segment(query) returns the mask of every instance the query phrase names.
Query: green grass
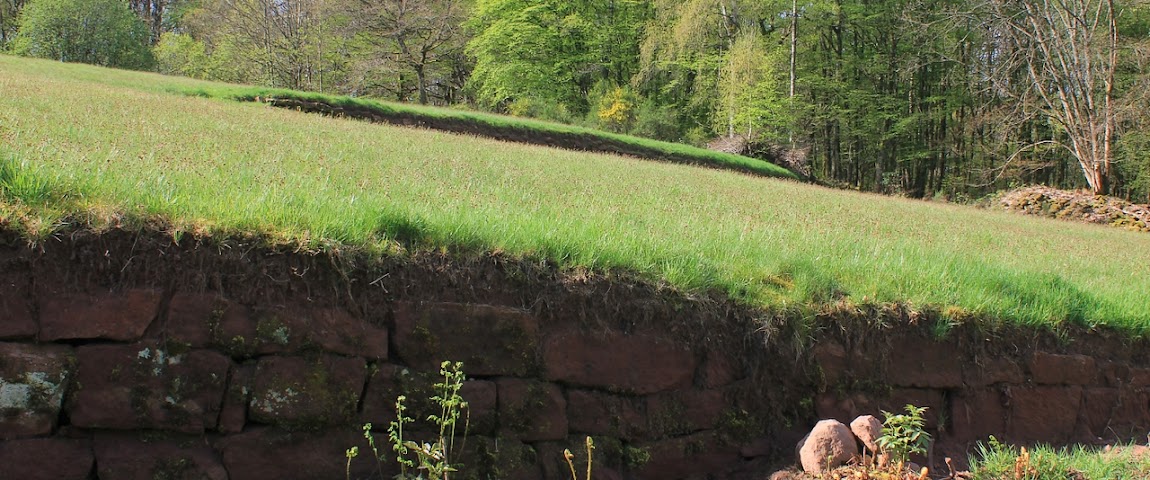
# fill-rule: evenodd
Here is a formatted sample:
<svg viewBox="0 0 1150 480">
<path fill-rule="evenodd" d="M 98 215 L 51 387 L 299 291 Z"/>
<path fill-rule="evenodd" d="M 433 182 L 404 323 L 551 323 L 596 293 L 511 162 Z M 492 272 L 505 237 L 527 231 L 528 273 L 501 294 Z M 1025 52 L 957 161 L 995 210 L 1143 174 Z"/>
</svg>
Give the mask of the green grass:
<svg viewBox="0 0 1150 480">
<path fill-rule="evenodd" d="M 976 455 L 972 457 L 971 467 L 975 480 L 1034 480 L 1082 478 L 1092 480 L 1123 480 L 1141 478 L 1150 478 L 1150 457 L 1144 452 L 1140 455 L 1129 449 L 1120 448 L 1112 452 L 1106 452 L 1093 448 L 1079 446 L 1071 448 L 1054 448 L 1047 446 L 1036 446 L 1021 463 L 1025 468 L 1018 470 L 1023 474 L 1020 479 L 1016 474 L 1016 463 L 1022 453 L 1018 447 L 1002 444 L 992 438 L 989 444 L 980 444 Z M 1075 471 L 1083 476 L 1074 476 Z"/>
<path fill-rule="evenodd" d="M 228 85 L 192 88 L 174 87 L 173 92 L 200 97 L 230 99 L 240 101 L 255 101 L 273 98 L 312 101 L 334 106 L 359 108 L 376 112 L 388 117 L 408 116 L 426 121 L 445 120 L 460 121 L 484 127 L 487 131 L 513 134 L 521 132 L 539 137 L 546 137 L 552 135 L 578 136 L 591 141 L 609 141 L 650 152 L 654 155 L 681 159 L 686 162 L 716 168 L 733 170 L 763 176 L 796 179 L 795 175 L 782 167 L 754 158 L 713 151 L 684 144 L 672 143 L 618 134 L 576 126 L 508 116 L 446 108 L 397 103 L 272 88 Z"/>
<path fill-rule="evenodd" d="M 219 236 L 249 232 L 317 248 L 364 249 L 371 252 L 422 249 L 475 252 L 484 251 L 551 259 L 563 266 L 608 271 L 620 269 L 688 291 L 721 291 L 740 301 L 767 307 L 804 307 L 836 302 L 902 302 L 967 315 L 1039 325 L 1108 325 L 1138 333 L 1150 330 L 1150 235 L 961 207 L 847 192 L 717 170 L 500 142 L 480 138 L 321 117 L 261 105 L 179 95 L 174 90 L 233 88 L 205 82 L 0 56 L 0 163 L 0 193 L 7 198 L 0 219 L 41 236 L 53 229 L 63 218 L 164 217 L 174 230 Z"/>
</svg>

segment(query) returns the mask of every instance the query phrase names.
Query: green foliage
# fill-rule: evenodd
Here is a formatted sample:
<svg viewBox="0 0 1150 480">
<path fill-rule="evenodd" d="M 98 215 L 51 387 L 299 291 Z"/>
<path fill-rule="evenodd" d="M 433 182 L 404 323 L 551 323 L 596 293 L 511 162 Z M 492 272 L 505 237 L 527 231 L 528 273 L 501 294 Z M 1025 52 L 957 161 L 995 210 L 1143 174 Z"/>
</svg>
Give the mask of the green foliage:
<svg viewBox="0 0 1150 480">
<path fill-rule="evenodd" d="M 104 66 L 141 70 L 153 68 L 154 59 L 148 45 L 149 31 L 142 21 L 128 9 L 127 3 L 121 0 L 31 0 L 25 7 L 20 18 L 20 29 L 14 41 L 14 52 L 22 55 L 52 59 L 64 62 L 78 62 Z"/>
<path fill-rule="evenodd" d="M 644 2 L 629 0 L 574 2 L 559 0 L 528 1 L 524 0 L 479 0 L 466 26 L 475 34 L 465 50 L 476 60 L 469 81 L 481 105 L 499 109 L 524 98 L 555 105 L 580 115 L 591 106 L 583 94 L 600 80 L 620 81 L 630 76 L 635 60 L 634 52 L 647 10 Z"/>
<path fill-rule="evenodd" d="M 1004 444 L 992 435 L 988 442 L 978 444 L 976 452 L 970 459 L 971 469 L 975 480 L 1036 480 L 1059 479 L 1121 480 L 1137 478 L 1147 478 L 1150 474 L 1150 457 L 1140 454 L 1128 446 L 1115 446 L 1110 452 L 1082 446 L 1058 449 L 1043 444 L 1031 449 Z"/>
<path fill-rule="evenodd" d="M 413 422 L 411 418 L 405 416 L 406 408 L 404 404 L 406 397 L 398 396 L 396 403 L 396 411 L 397 419 L 391 423 L 388 429 L 389 439 L 401 469 L 400 479 L 424 479 L 447 480 L 449 474 L 458 471 L 458 464 L 453 463 L 451 456 L 454 450 L 457 429 L 460 418 L 469 407 L 459 393 L 465 379 L 462 369 L 462 363 L 444 361 L 441 366 L 440 374 L 444 380 L 434 385 L 435 394 L 430 400 L 440 407 L 440 413 L 429 415 L 426 421 L 438 427 L 438 437 L 432 442 L 416 442 L 405 439 L 403 433 L 404 425 Z M 370 430 L 371 426 L 368 424 L 364 426 L 364 432 L 374 452 L 375 448 Z M 467 428 L 465 416 L 463 429 L 465 437 Z M 419 473 L 409 473 L 408 469 L 416 469 Z M 381 458 L 376 450 L 377 458 Z"/>
<path fill-rule="evenodd" d="M 925 454 L 932 438 L 925 430 L 925 420 L 923 416 L 928 407 L 917 407 L 909 404 L 905 406 L 907 414 L 893 414 L 889 412 L 883 411 L 885 418 L 883 425 L 882 435 L 877 439 L 878 446 L 884 452 L 890 455 L 892 462 L 900 465 L 905 463 L 911 454 Z"/>
</svg>

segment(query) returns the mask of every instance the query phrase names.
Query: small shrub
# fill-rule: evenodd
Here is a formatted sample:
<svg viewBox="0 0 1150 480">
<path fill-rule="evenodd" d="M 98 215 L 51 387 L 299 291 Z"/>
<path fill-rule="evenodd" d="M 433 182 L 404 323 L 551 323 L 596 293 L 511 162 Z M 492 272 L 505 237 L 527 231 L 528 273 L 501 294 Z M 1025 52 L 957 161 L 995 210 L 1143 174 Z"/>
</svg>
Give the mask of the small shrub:
<svg viewBox="0 0 1150 480">
<path fill-rule="evenodd" d="M 917 407 L 909 404 L 905 406 L 907 414 L 894 414 L 890 412 L 882 411 L 885 417 L 882 434 L 877 441 L 881 450 L 890 456 L 890 461 L 900 466 L 905 464 L 911 454 L 925 454 L 932 437 L 925 430 L 925 423 L 924 414 L 928 407 Z"/>
</svg>

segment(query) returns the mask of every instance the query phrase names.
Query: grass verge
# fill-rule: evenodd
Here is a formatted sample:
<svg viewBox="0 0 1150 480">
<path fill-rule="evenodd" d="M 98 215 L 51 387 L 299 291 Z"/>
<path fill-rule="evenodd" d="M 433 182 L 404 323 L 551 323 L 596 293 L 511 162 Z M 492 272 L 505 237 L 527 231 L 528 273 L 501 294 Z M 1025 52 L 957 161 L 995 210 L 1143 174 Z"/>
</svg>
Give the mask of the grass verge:
<svg viewBox="0 0 1150 480">
<path fill-rule="evenodd" d="M 972 459 L 971 471 L 975 480 L 1027 480 L 1062 479 L 1118 480 L 1150 478 L 1150 450 L 1145 447 L 1129 446 L 1116 447 L 1108 451 L 1089 447 L 1055 448 L 1048 446 L 1038 446 L 1030 450 L 1000 443 L 992 437 L 988 444 L 980 444 L 977 453 Z"/>
<path fill-rule="evenodd" d="M 258 235 L 305 248 L 398 252 L 435 249 L 453 253 L 493 251 L 554 262 L 562 267 L 605 271 L 622 270 L 687 292 L 720 291 L 738 301 L 766 308 L 801 309 L 832 305 L 898 302 L 938 311 L 952 321 L 972 318 L 1056 327 L 1060 325 L 1110 326 L 1143 335 L 1150 327 L 1150 235 L 966 208 L 841 191 L 718 170 L 503 142 L 431 131 L 320 117 L 261 105 L 175 95 L 173 90 L 243 91 L 245 87 L 0 56 L 0 159 L 2 163 L 0 220 L 36 239 L 71 224 L 156 223 L 178 236 Z"/>
</svg>

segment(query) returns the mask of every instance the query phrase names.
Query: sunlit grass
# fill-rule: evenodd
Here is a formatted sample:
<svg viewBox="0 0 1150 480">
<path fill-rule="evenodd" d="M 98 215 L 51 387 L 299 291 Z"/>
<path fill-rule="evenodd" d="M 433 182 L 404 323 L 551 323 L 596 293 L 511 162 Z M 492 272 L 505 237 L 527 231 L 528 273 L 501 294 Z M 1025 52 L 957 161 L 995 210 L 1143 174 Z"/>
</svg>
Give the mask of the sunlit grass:
<svg viewBox="0 0 1150 480">
<path fill-rule="evenodd" d="M 975 480 L 1036 480 L 1062 478 L 1083 478 L 1093 480 L 1121 480 L 1150 478 L 1150 451 L 1136 451 L 1133 447 L 1119 447 L 1111 451 L 1088 447 L 1056 448 L 1041 445 L 1028 450 L 1000 443 L 993 439 L 987 444 L 980 444 L 977 452 L 971 459 L 971 468 Z"/>
<path fill-rule="evenodd" d="M 472 137 L 320 117 L 253 104 L 175 95 L 174 90 L 222 88 L 219 84 L 0 56 L 0 160 L 23 187 L 0 189 L 10 205 L 0 215 L 40 218 L 45 225 L 66 210 L 74 214 L 93 211 L 162 216 L 178 229 L 216 235 L 255 232 L 292 242 L 394 251 L 396 247 L 483 251 L 549 258 L 568 268 L 623 269 L 691 291 L 720 290 L 739 300 L 765 306 L 813 305 L 846 299 L 856 302 L 902 302 L 967 314 L 1035 324 L 1111 325 L 1144 332 L 1150 321 L 1150 235 L 959 207 L 833 190 L 717 170 L 506 143 Z"/>
</svg>

